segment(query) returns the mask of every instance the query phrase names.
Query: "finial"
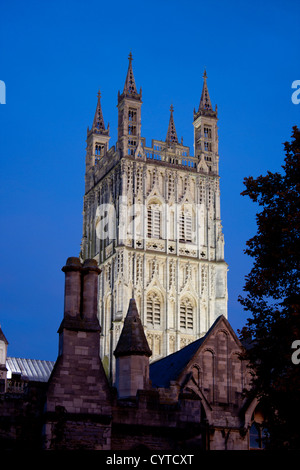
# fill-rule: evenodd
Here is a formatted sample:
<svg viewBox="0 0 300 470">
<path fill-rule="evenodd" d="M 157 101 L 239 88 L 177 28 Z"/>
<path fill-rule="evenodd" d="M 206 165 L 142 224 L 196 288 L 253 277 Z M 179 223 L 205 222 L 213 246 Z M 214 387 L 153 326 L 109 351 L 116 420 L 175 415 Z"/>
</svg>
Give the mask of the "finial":
<svg viewBox="0 0 300 470">
<path fill-rule="evenodd" d="M 100 90 L 98 90 L 97 96 L 100 101 L 101 95 Z"/>
<path fill-rule="evenodd" d="M 203 78 L 206 79 L 207 79 L 207 75 L 206 70 L 205 68 L 204 71 Z"/>
<path fill-rule="evenodd" d="M 128 58 L 130 62 L 133 60 L 131 51 L 130 50 L 129 57 Z"/>
<path fill-rule="evenodd" d="M 173 114 L 174 109 L 173 104 L 171 104 L 170 109 L 170 116 L 168 129 L 167 133 L 166 142 L 171 143 L 178 143 L 178 140 L 176 132 Z"/>
</svg>

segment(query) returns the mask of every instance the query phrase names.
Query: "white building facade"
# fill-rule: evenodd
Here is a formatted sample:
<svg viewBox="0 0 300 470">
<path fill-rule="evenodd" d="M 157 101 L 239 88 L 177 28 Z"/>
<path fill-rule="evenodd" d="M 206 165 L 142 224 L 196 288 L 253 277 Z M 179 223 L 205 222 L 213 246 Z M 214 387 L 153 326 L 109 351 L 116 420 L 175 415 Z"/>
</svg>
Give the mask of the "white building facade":
<svg viewBox="0 0 300 470">
<path fill-rule="evenodd" d="M 141 117 L 142 95 L 137 91 L 132 66 L 132 58 L 130 53 L 128 70 L 123 93 L 118 95 L 118 139 L 115 146 L 109 147 L 109 126 L 105 127 L 99 94 L 93 126 L 87 134 L 85 189 L 83 215 L 82 259 L 93 258 L 97 260 L 101 271 L 99 278 L 99 321 L 102 329 L 100 347 L 101 358 L 109 376 L 114 377 L 114 360 L 113 355 L 123 324 L 131 297 L 135 299 L 152 354 L 151 362 L 176 351 L 205 334 L 219 315 L 227 316 L 227 265 L 224 259 L 224 239 L 222 231 L 220 208 L 219 163 L 217 121 L 217 109 L 212 108 L 207 86 L 206 72 L 198 111 L 194 111 L 194 155 L 190 154 L 190 149 L 177 139 L 172 105 L 166 141 L 153 140 L 149 147 L 141 133 Z"/>
</svg>

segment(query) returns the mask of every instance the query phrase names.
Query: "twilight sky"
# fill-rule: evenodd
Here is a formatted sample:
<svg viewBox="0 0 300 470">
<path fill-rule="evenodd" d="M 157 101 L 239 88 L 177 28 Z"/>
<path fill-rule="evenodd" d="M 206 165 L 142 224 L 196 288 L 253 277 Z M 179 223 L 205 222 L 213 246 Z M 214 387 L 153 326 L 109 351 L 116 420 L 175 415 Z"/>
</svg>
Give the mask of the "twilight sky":
<svg viewBox="0 0 300 470">
<path fill-rule="evenodd" d="M 69 256 L 78 256 L 81 242 L 86 128 L 92 125 L 99 88 L 105 124 L 110 123 L 111 145 L 115 144 L 117 136 L 117 92 L 123 90 L 127 69 L 129 51 L 133 54 L 133 66 L 137 87 L 143 89 L 142 132 L 149 145 L 152 138 L 165 139 L 168 125 L 170 104 L 174 105 L 174 117 L 178 138 L 193 149 L 193 109 L 198 107 L 201 94 L 203 70 L 207 69 L 208 87 L 213 105 L 218 104 L 221 201 L 221 214 L 225 240 L 225 259 L 228 264 L 228 318 L 235 331 L 244 325 L 248 314 L 243 311 L 236 298 L 243 292 L 244 279 L 251 266 L 251 261 L 243 252 L 247 240 L 256 233 L 255 213 L 259 209 L 241 194 L 244 176 L 264 174 L 268 171 L 280 171 L 284 160 L 283 142 L 290 140 L 292 126 L 299 125 L 300 106 L 292 103 L 292 81 L 299 80 L 300 4 L 298 0 L 207 1 L 191 0 L 113 1 L 17 1 L 2 2 L 0 21 L 0 79 L 6 84 L 6 104 L 0 104 L 1 219 L 0 324 L 8 340 L 10 356 L 56 360 L 58 347 L 58 329 L 63 313 L 64 275 L 60 270 Z"/>
</svg>

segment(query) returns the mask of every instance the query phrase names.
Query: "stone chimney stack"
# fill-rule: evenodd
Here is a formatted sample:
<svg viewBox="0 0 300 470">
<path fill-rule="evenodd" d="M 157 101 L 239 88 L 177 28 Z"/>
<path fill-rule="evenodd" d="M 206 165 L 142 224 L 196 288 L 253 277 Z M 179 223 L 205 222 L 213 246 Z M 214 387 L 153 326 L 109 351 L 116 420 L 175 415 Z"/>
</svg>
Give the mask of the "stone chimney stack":
<svg viewBox="0 0 300 470">
<path fill-rule="evenodd" d="M 91 330 L 100 332 L 100 327 L 97 315 L 97 288 L 98 276 L 100 272 L 96 260 L 92 259 L 88 259 L 84 261 L 83 266 L 78 257 L 71 257 L 67 259 L 66 265 L 61 269 L 65 274 L 65 289 L 64 312 L 64 317 L 59 329 L 60 338 L 59 345 L 59 354 L 62 354 L 64 348 L 68 347 L 68 335 L 67 331 Z"/>
<path fill-rule="evenodd" d="M 71 257 L 67 259 L 66 265 L 61 270 L 65 273 L 65 286 L 64 309 L 64 317 L 76 317 L 80 315 L 81 307 L 81 274 L 82 266 L 79 258 Z"/>
<path fill-rule="evenodd" d="M 84 320 L 93 322 L 97 321 L 97 303 L 98 281 L 98 277 L 100 270 L 98 267 L 97 261 L 93 259 L 89 259 L 84 261 L 82 269 L 82 311 L 81 313 Z"/>
<path fill-rule="evenodd" d="M 86 260 L 82 266 L 79 258 L 69 258 L 62 270 L 65 274 L 65 290 L 64 317 L 59 329 L 59 354 L 48 382 L 45 412 L 45 449 L 63 449 L 68 438 L 68 445 L 75 449 L 79 448 L 99 450 L 110 449 L 111 415 L 110 390 L 100 357 L 100 334 L 101 330 L 97 316 L 97 281 L 100 271 L 95 260 Z M 64 428 L 58 435 L 55 430 L 60 426 L 61 415 L 62 411 L 64 418 Z"/>
<path fill-rule="evenodd" d="M 118 343 L 114 352 L 116 359 L 116 386 L 119 398 L 134 398 L 138 390 L 142 390 L 149 389 L 149 358 L 152 354 L 147 341 L 145 334 L 138 312 L 135 300 L 131 298 L 128 310 L 124 323 L 124 325 Z"/>
</svg>

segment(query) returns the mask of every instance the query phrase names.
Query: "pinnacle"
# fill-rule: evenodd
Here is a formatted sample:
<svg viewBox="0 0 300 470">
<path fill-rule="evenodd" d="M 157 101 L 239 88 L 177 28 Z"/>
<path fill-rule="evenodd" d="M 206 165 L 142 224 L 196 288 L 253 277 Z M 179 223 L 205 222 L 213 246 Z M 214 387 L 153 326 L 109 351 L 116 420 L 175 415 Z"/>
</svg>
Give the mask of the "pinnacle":
<svg viewBox="0 0 300 470">
<path fill-rule="evenodd" d="M 149 347 L 145 334 L 138 312 L 135 300 L 131 298 L 129 305 L 127 313 L 119 340 L 114 353 L 116 357 L 127 355 L 145 355 L 149 357 L 152 353 Z"/>
<path fill-rule="evenodd" d="M 137 94 L 137 91 L 134 77 L 133 73 L 132 64 L 132 56 L 131 51 L 128 58 L 129 60 L 129 64 L 128 68 L 127 75 L 124 87 L 124 94 L 135 95 Z"/>
<path fill-rule="evenodd" d="M 129 62 L 127 74 L 126 78 L 123 92 L 122 97 L 124 96 L 125 97 L 132 98 L 140 100 L 141 98 L 141 89 L 139 94 L 137 91 L 132 65 L 132 61 L 133 59 L 132 54 L 130 51 L 128 58 Z"/>
<path fill-rule="evenodd" d="M 166 142 L 171 143 L 178 143 L 178 140 L 175 125 L 173 115 L 174 108 L 172 104 L 171 103 L 170 110 L 170 117 L 168 129 L 167 133 Z"/>
<path fill-rule="evenodd" d="M 103 116 L 101 105 L 101 101 L 100 100 L 101 96 L 100 89 L 97 94 L 98 99 L 97 104 L 96 110 L 94 118 L 92 130 L 100 134 L 108 133 L 107 132 L 107 130 L 105 128 L 105 126 Z"/>
<path fill-rule="evenodd" d="M 209 94 L 207 84 L 207 74 L 205 69 L 204 71 L 203 78 L 204 80 L 201 98 L 200 101 L 198 112 L 202 110 L 203 111 L 213 111 L 213 110 Z"/>
</svg>

